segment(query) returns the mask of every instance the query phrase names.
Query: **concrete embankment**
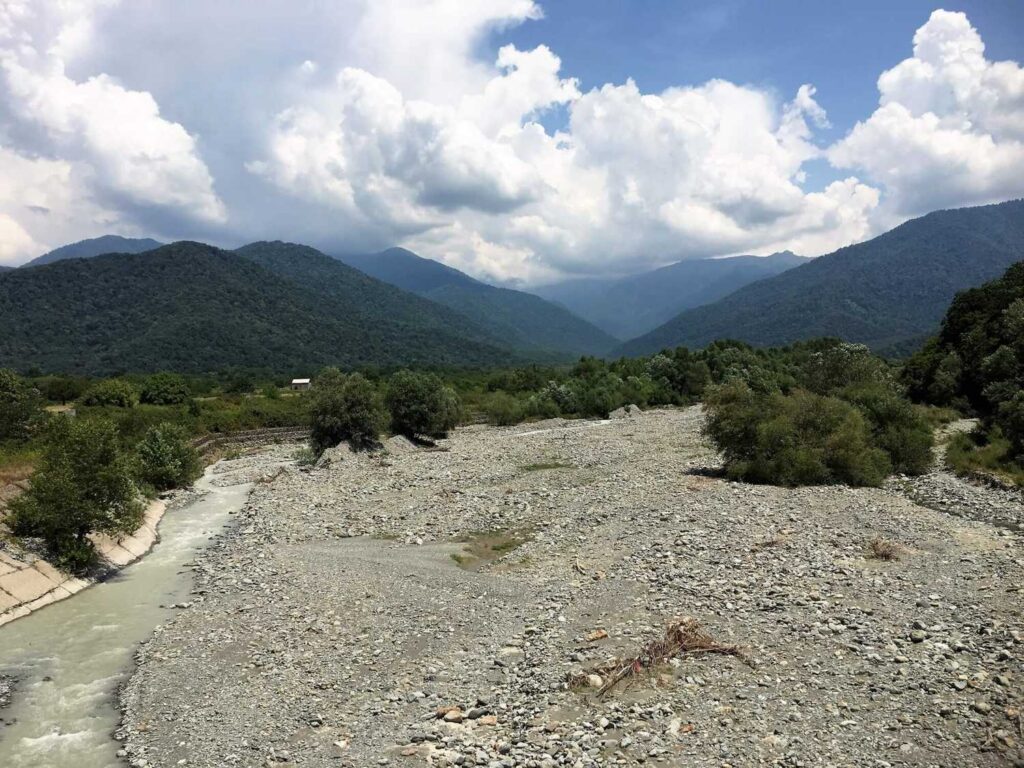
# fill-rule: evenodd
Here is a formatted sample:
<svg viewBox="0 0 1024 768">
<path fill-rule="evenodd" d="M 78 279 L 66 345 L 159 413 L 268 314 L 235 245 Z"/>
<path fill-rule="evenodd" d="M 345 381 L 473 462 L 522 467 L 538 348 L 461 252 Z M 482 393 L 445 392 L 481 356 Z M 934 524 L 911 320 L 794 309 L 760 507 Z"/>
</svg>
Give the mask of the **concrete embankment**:
<svg viewBox="0 0 1024 768">
<path fill-rule="evenodd" d="M 45 560 L 28 553 L 0 552 L 0 626 L 15 620 L 56 601 L 69 597 L 92 584 L 93 580 L 74 577 L 59 570 Z M 158 538 L 157 527 L 166 509 L 166 503 L 157 500 L 150 503 L 145 512 L 142 525 L 132 534 L 118 539 L 100 534 L 91 537 L 102 558 L 117 567 L 122 567 L 134 561 L 149 551 Z"/>
</svg>

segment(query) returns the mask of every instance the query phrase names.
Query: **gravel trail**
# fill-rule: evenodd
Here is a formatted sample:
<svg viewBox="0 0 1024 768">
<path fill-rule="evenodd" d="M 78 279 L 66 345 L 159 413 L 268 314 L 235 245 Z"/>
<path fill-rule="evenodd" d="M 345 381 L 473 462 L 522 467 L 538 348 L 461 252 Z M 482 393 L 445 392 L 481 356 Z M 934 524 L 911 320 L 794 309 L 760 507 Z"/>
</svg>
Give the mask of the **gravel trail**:
<svg viewBox="0 0 1024 768">
<path fill-rule="evenodd" d="M 137 672 L 122 693 L 124 746 L 132 764 L 152 766 L 614 766 L 1024 766 L 1024 617 L 1024 539 L 1012 529 L 918 505 L 899 481 L 883 489 L 816 488 L 786 489 L 726 482 L 713 476 L 718 459 L 700 437 L 701 412 L 695 408 L 649 412 L 604 424 L 556 421 L 512 428 L 473 427 L 459 430 L 437 450 L 412 450 L 395 441 L 390 454 L 356 455 L 336 449 L 314 470 L 287 469 L 272 482 L 258 485 L 236 523 L 195 562 L 193 598 L 139 651 Z M 739 646 L 745 657 L 691 654 L 632 677 L 600 699 L 587 683 L 610 657 L 631 657 L 680 616 L 692 616 L 720 643 Z M 872 557 L 869 544 L 879 537 L 895 545 L 897 560 Z"/>
</svg>

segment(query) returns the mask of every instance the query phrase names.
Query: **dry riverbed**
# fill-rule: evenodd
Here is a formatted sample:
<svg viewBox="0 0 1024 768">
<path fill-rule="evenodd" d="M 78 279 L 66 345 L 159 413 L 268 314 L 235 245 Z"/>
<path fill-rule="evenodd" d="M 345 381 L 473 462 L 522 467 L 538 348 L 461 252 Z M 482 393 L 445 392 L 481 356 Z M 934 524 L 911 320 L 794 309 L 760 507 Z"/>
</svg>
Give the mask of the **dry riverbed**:
<svg viewBox="0 0 1024 768">
<path fill-rule="evenodd" d="M 700 410 L 659 411 L 608 423 L 555 422 L 504 429 L 477 427 L 460 430 L 438 450 L 417 450 L 393 440 L 389 455 L 353 455 L 337 450 L 325 467 L 289 470 L 256 488 L 235 524 L 194 563 L 195 593 L 138 653 L 139 668 L 122 693 L 124 748 L 135 766 L 260 766 L 484 765 L 497 766 L 685 765 L 690 766 L 1024 766 L 1024 592 L 1024 539 L 1010 528 L 957 515 L 957 493 L 982 512 L 1000 504 L 999 520 L 1021 514 L 1020 500 L 944 485 L 943 473 L 919 486 L 895 481 L 886 489 L 809 488 L 793 490 L 731 483 L 712 476 L 718 459 L 699 436 Z M 715 642 L 741 654 L 687 653 L 630 676 L 601 697 L 596 687 L 609 681 L 609 658 L 629 659 L 681 616 L 693 617 Z M 941 510 L 917 505 L 912 494 L 944 498 Z"/>
</svg>

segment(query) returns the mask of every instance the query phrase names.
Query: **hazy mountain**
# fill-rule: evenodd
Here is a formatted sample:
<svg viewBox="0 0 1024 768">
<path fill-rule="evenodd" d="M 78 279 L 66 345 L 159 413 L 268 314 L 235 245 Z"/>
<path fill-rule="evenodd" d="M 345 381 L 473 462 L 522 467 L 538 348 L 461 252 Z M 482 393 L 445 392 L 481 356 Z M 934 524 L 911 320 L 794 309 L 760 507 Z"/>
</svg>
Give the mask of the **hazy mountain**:
<svg viewBox="0 0 1024 768">
<path fill-rule="evenodd" d="M 603 354 L 617 344 L 616 339 L 564 308 L 530 293 L 493 286 L 474 279 L 460 271 L 401 248 L 393 248 L 377 254 L 342 257 L 344 262 L 371 276 L 444 305 L 464 315 L 513 348 L 523 350 L 546 350 L 574 354 Z"/>
<path fill-rule="evenodd" d="M 85 260 L 65 260 L 35 268 L 9 271 L 0 276 L 0 364 L 22 369 L 35 365 L 44 370 L 94 374 L 169 369 L 195 373 L 239 366 L 290 372 L 311 372 L 323 365 L 495 365 L 509 362 L 513 355 L 484 339 L 486 334 L 457 313 L 359 273 L 311 249 L 279 244 L 257 244 L 243 255 L 192 242 L 180 242 L 142 254 L 112 254 Z"/>
<path fill-rule="evenodd" d="M 21 266 L 24 267 L 33 267 L 73 258 L 90 258 L 100 255 L 111 253 L 126 253 L 135 254 L 151 250 L 159 247 L 164 244 L 149 238 L 140 239 L 126 238 L 114 235 L 108 235 L 84 240 L 57 248 Z"/>
<path fill-rule="evenodd" d="M 755 282 L 714 303 L 683 312 L 654 331 L 624 344 L 617 352 L 640 355 L 679 345 L 699 348 L 716 339 L 733 338 L 764 346 L 784 344 L 811 337 L 834 336 L 867 344 L 877 350 L 906 352 L 910 344 L 935 331 L 956 292 L 995 278 L 1024 256 L 1024 200 L 995 205 L 935 212 L 910 221 L 874 239 L 842 249 L 771 278 Z"/>
<path fill-rule="evenodd" d="M 806 259 L 787 251 L 764 257 L 750 256 L 682 261 L 656 270 L 614 280 L 586 279 L 568 281 L 535 289 L 538 295 L 559 303 L 605 331 L 620 338 L 631 338 L 657 327 L 683 310 L 713 302 L 745 285 L 805 263 Z"/>
<path fill-rule="evenodd" d="M 12 267 L 8 267 L 6 266 L 0 265 L 0 272 L 9 271 L 13 269 Z"/>
</svg>

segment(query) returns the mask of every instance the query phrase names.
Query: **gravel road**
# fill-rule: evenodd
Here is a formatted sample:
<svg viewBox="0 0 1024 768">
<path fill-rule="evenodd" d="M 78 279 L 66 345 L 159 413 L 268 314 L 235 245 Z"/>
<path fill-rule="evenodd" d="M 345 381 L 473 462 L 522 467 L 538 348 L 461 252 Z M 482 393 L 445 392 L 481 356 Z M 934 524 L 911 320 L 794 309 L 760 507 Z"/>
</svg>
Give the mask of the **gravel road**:
<svg viewBox="0 0 1024 768">
<path fill-rule="evenodd" d="M 194 563 L 195 595 L 138 653 L 138 670 L 122 693 L 124 746 L 136 766 L 634 766 L 1024 766 L 1024 592 L 1024 537 L 958 506 L 1012 505 L 999 516 L 1021 514 L 1020 502 L 971 485 L 960 502 L 949 492 L 943 510 L 920 506 L 910 498 L 915 483 L 895 480 L 882 490 L 827 487 L 788 489 L 732 483 L 713 476 L 718 459 L 700 437 L 700 409 L 654 411 L 605 423 L 560 422 L 509 428 L 470 427 L 428 452 L 393 440 L 389 453 L 355 455 L 336 449 L 317 469 L 288 468 L 271 482 L 259 484 L 233 526 Z M 719 643 L 738 647 L 743 655 L 687 654 L 630 677 L 601 698 L 595 693 L 608 658 L 630 658 L 680 616 L 692 616 Z M 878 559 L 869 546 L 877 538 L 892 543 L 895 560 Z"/>
</svg>

